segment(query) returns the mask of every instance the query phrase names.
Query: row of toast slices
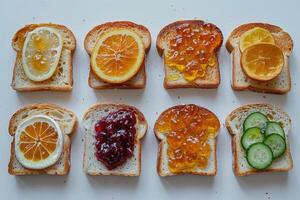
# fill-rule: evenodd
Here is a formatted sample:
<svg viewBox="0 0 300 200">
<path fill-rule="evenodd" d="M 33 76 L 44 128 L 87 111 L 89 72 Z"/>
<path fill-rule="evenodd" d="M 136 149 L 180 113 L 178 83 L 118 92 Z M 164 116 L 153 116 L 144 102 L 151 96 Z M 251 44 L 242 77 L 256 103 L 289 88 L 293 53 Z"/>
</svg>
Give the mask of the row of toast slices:
<svg viewBox="0 0 300 200">
<path fill-rule="evenodd" d="M 291 88 L 291 81 L 288 60 L 293 48 L 293 42 L 289 34 L 277 26 L 264 23 L 250 23 L 239 26 L 232 31 L 226 43 L 226 47 L 231 56 L 232 72 L 232 88 L 237 91 L 244 90 L 251 90 L 259 92 L 282 94 L 287 93 Z M 16 32 L 12 40 L 13 49 L 17 52 L 17 56 L 13 71 L 12 88 L 18 91 L 27 91 L 50 90 L 67 91 L 72 89 L 73 83 L 73 76 L 72 57 L 77 44 L 73 33 L 66 26 L 55 24 L 32 24 L 24 27 Z M 259 27 L 268 30 L 272 35 L 276 45 L 282 50 L 284 57 L 284 65 L 280 74 L 275 78 L 269 81 L 261 82 L 247 77 L 242 69 L 240 62 L 241 53 L 238 47 L 239 45 L 240 36 L 247 31 L 256 27 Z M 58 30 L 61 34 L 63 38 L 63 45 L 57 69 L 53 76 L 49 79 L 44 81 L 38 82 L 31 81 L 24 72 L 22 64 L 22 51 L 24 39 L 29 32 L 38 27 L 49 27 Z M 193 81 L 188 81 L 181 76 L 175 79 L 169 78 L 174 76 L 174 70 L 168 63 L 164 63 L 165 78 L 164 83 L 165 88 L 217 88 L 220 83 L 220 71 L 217 57 L 217 53 L 222 44 L 223 38 L 222 33 L 218 27 L 210 23 L 206 23 L 200 20 L 185 20 L 183 21 L 177 21 L 166 26 L 160 31 L 157 38 L 156 45 L 159 55 L 163 56 L 169 50 L 170 41 L 178 36 L 177 28 L 187 25 L 192 25 L 200 29 L 204 24 L 208 24 L 216 30 L 216 34 L 220 40 L 214 51 L 216 61 L 211 68 L 207 68 L 207 74 Z M 121 28 L 129 29 L 134 32 L 140 37 L 144 44 L 145 55 L 149 52 L 151 44 L 151 36 L 149 31 L 146 27 L 127 21 L 118 21 L 101 24 L 89 31 L 84 40 L 84 46 L 90 57 L 100 35 L 105 31 Z M 90 70 L 88 81 L 91 88 L 98 89 L 123 88 L 133 89 L 144 88 L 146 83 L 146 73 L 145 69 L 146 63 L 146 59 L 141 65 L 138 72 L 129 80 L 125 82 L 117 84 L 109 83 L 96 76 L 92 69 Z"/>
<path fill-rule="evenodd" d="M 71 135 L 75 132 L 77 121 L 76 115 L 72 112 L 56 105 L 50 104 L 33 104 L 24 107 L 13 114 L 10 120 L 8 129 L 9 133 L 12 137 L 10 161 L 8 166 L 8 170 L 11 175 L 32 175 L 37 174 L 60 175 L 65 175 L 69 173 L 71 162 Z M 107 103 L 109 104 L 97 104 L 88 109 L 83 116 L 82 125 L 84 129 L 84 148 L 83 169 L 86 174 L 91 175 L 110 175 L 133 176 L 139 176 L 141 172 L 141 140 L 147 132 L 148 125 L 143 113 L 136 108 L 130 105 Z M 191 104 L 186 105 L 180 105 L 169 108 L 160 115 L 155 123 L 154 130 L 155 135 L 160 142 L 157 161 L 157 171 L 160 176 L 170 176 L 180 174 L 192 174 L 210 176 L 216 175 L 217 171 L 217 142 L 216 138 L 220 127 L 220 123 L 217 117 L 210 111 L 204 108 Z M 240 107 L 231 112 L 226 119 L 225 124 L 231 137 L 233 160 L 233 169 L 236 175 L 243 176 L 264 172 L 286 172 L 293 168 L 293 163 L 287 135 L 291 128 L 291 120 L 289 115 L 276 106 L 267 104 L 248 104 Z M 189 106 L 202 110 L 206 113 L 202 116 L 207 116 L 211 114 L 215 117 L 217 125 L 214 136 L 207 141 L 211 151 L 207 158 L 207 165 L 204 167 L 195 167 L 189 171 L 179 171 L 175 172 L 170 169 L 170 158 L 168 142 L 166 136 L 172 132 L 162 132 L 158 125 L 163 123 L 163 117 L 166 113 L 171 112 L 175 115 L 178 109 L 183 108 Z M 25 167 L 21 164 L 16 156 L 15 148 L 16 142 L 16 133 L 19 126 L 27 119 L 38 115 L 45 115 L 56 121 L 62 131 L 64 139 L 63 150 L 58 160 L 51 166 L 41 169 L 32 169 Z M 242 147 L 240 142 L 243 132 L 243 122 L 248 115 L 259 111 L 274 121 L 280 123 L 286 135 L 286 149 L 285 153 L 271 164 L 268 168 L 261 170 L 256 169 L 250 166 L 246 159 L 246 152 Z M 123 109 L 128 109 L 133 110 L 137 119 L 135 126 L 136 132 L 134 142 L 134 149 L 132 155 L 121 165 L 113 169 L 109 169 L 101 162 L 96 157 L 96 138 L 95 125 L 111 113 Z M 180 120 L 175 123 L 180 124 L 194 113 L 189 112 Z M 197 149 L 196 152 L 201 153 L 201 149 Z"/>
</svg>

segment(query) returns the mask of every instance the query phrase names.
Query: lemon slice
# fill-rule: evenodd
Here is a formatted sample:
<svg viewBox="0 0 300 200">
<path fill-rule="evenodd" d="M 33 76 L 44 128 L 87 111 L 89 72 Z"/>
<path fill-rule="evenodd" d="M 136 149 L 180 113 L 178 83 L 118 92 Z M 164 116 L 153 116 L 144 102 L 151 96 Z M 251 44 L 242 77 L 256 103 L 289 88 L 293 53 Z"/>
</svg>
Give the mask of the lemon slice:
<svg viewBox="0 0 300 200">
<path fill-rule="evenodd" d="M 126 29 L 113 29 L 115 30 L 110 30 L 102 34 L 99 38 L 92 52 L 91 59 L 91 67 L 93 71 L 98 77 L 106 82 L 111 83 L 122 83 L 132 78 L 139 70 L 142 65 L 145 55 L 145 51 L 143 42 L 139 35 L 133 31 Z"/>
<path fill-rule="evenodd" d="M 278 47 L 272 44 L 261 43 L 261 44 L 252 45 L 244 50 L 241 57 L 241 62 L 242 68 L 245 73 L 249 78 L 260 81 L 268 81 L 273 79 L 278 76 L 281 72 L 284 64 L 284 56 L 282 50 Z"/>
<path fill-rule="evenodd" d="M 61 53 L 63 44 L 63 40 L 61 34 L 55 29 L 47 27 L 39 27 L 28 33 L 26 37 L 22 51 L 22 61 L 23 67 L 25 74 L 30 80 L 38 82 L 46 80 L 52 77 L 55 72 L 57 68 Z"/>
<path fill-rule="evenodd" d="M 51 118 L 47 116 L 43 115 L 36 115 L 22 121 L 17 128 L 15 136 L 15 154 L 17 159 L 21 164 L 23 166 L 30 169 L 43 169 L 53 165 L 57 162 L 61 155 L 63 150 L 63 134 L 57 122 Z"/>
<path fill-rule="evenodd" d="M 249 30 L 244 33 L 240 36 L 240 40 L 239 45 L 241 52 L 242 52 L 248 47 L 255 44 L 262 43 L 275 44 L 274 38 L 273 37 L 271 33 L 267 30 L 263 28 L 257 27 L 254 28 Z"/>
</svg>

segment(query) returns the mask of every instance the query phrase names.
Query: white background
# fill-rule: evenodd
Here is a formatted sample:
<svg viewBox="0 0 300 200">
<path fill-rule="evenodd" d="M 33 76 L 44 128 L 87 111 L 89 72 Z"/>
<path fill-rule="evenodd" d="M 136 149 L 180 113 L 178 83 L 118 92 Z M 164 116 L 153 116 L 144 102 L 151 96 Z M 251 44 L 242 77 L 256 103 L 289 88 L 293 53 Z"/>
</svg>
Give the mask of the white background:
<svg viewBox="0 0 300 200">
<path fill-rule="evenodd" d="M 300 71 L 298 67 L 300 63 L 299 51 L 300 41 L 299 15 L 300 2 L 296 0 L 292 1 L 264 1 L 260 0 L 238 1 L 229 0 L 223 1 L 197 1 L 183 0 L 179 1 L 163 0 L 134 1 L 90 0 L 81 1 L 77 0 L 68 1 L 58 0 L 22 0 L 18 1 L 6 0 L 0 0 L 0 7 L 0 131 L 0 199 L 70 199 L 74 200 L 81 199 L 165 199 L 231 199 L 296 199 L 296 195 L 299 194 L 300 164 L 299 154 L 300 150 L 299 133 L 300 127 L 299 122 L 300 116 L 299 111 Z M 55 103 L 70 109 L 76 113 L 80 123 L 84 111 L 94 103 L 107 101 L 121 102 L 137 106 L 145 115 L 149 124 L 149 130 L 143 142 L 142 163 L 142 173 L 139 178 L 117 177 L 89 177 L 82 172 L 83 142 L 83 129 L 80 124 L 73 138 L 71 169 L 70 174 L 64 177 L 38 176 L 16 177 L 8 175 L 7 168 L 10 152 L 10 142 L 12 138 L 8 135 L 7 128 L 10 116 L 18 109 L 27 104 L 39 102 Z M 171 106 L 182 103 L 194 103 L 205 107 L 215 112 L 223 124 L 225 117 L 233 109 L 244 103 L 266 102 L 278 105 L 290 114 L 293 122 L 293 128 L 289 138 L 294 159 L 294 169 L 288 173 L 279 173 L 256 175 L 248 177 L 236 177 L 232 171 L 231 164 L 232 159 L 230 138 L 226 129 L 222 126 L 218 139 L 218 173 L 216 177 L 182 176 L 166 178 L 160 178 L 156 172 L 156 156 L 158 144 L 152 130 L 155 121 L 159 113 Z M 163 73 L 162 62 L 156 51 L 155 46 L 156 37 L 160 29 L 169 23 L 180 19 L 202 19 L 215 24 L 222 30 L 225 41 L 233 28 L 243 23 L 250 22 L 268 22 L 280 26 L 292 35 L 295 45 L 293 54 L 290 59 L 290 65 L 292 76 L 292 91 L 286 95 L 268 95 L 250 92 L 235 92 L 230 89 L 230 62 L 228 54 L 223 44 L 220 53 L 221 84 L 217 90 L 191 89 L 167 90 L 163 88 Z M 14 33 L 25 24 L 51 22 L 67 25 L 74 33 L 77 40 L 77 47 L 74 57 L 74 88 L 72 92 L 50 92 L 18 93 L 12 90 L 10 86 L 14 61 L 16 55 L 11 46 L 11 39 Z M 148 81 L 145 90 L 117 90 L 95 91 L 87 85 L 89 58 L 83 47 L 83 40 L 87 32 L 96 25 L 113 20 L 130 20 L 148 27 L 152 35 L 152 47 L 148 57 L 147 68 Z"/>
</svg>

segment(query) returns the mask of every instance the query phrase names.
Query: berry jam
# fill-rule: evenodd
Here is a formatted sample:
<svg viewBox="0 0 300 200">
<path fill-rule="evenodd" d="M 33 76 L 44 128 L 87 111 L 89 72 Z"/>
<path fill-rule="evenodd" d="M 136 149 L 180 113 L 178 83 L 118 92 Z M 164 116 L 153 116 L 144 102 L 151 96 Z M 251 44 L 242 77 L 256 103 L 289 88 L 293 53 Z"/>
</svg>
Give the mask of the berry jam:
<svg viewBox="0 0 300 200">
<path fill-rule="evenodd" d="M 132 157 L 134 149 L 136 129 L 135 127 L 136 121 L 136 117 L 134 112 L 126 109 L 122 109 L 115 112 L 110 113 L 105 117 L 98 122 L 95 126 L 96 136 L 95 134 L 96 142 L 95 146 L 96 148 L 96 153 L 97 160 L 103 163 L 107 168 L 107 169 L 111 170 L 125 163 L 128 158 Z"/>
</svg>

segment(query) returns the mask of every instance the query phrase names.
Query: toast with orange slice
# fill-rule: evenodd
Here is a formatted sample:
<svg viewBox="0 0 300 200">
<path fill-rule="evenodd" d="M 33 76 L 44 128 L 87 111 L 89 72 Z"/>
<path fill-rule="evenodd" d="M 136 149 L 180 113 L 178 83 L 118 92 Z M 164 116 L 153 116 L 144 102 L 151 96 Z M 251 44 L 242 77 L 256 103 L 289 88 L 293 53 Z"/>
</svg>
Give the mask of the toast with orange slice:
<svg viewBox="0 0 300 200">
<path fill-rule="evenodd" d="M 237 91 L 246 90 L 252 90 L 252 91 L 269 93 L 282 94 L 289 92 L 291 88 L 291 79 L 289 65 L 289 56 L 291 55 L 293 47 L 293 41 L 289 34 L 279 27 L 274 25 L 263 23 L 251 23 L 245 24 L 239 26 L 232 31 L 226 43 L 226 47 L 231 56 L 232 73 L 231 80 L 232 89 Z M 262 53 L 261 59 L 252 60 L 251 62 L 257 66 L 252 65 L 252 67 L 245 67 L 247 58 L 255 57 L 259 56 L 258 52 L 272 52 L 271 57 L 267 56 L 272 59 L 264 58 L 266 53 Z M 275 61 L 278 63 L 272 63 L 266 60 Z M 282 51 L 278 56 L 278 49 Z M 253 55 L 253 52 L 256 52 L 257 55 Z M 251 56 L 246 56 L 250 52 Z M 256 76 L 254 72 L 254 71 L 256 70 Z M 260 78 L 258 75 L 260 73 Z M 245 59 L 241 58 L 245 57 Z"/>
<path fill-rule="evenodd" d="M 74 51 L 76 47 L 76 41 L 73 33 L 66 27 L 62 25 L 48 23 L 50 24 L 31 24 L 25 26 L 16 32 L 12 40 L 12 47 L 17 53 L 16 59 L 13 72 L 13 76 L 11 85 L 14 90 L 21 91 L 38 91 L 45 90 L 68 91 L 72 89 L 73 83 L 73 74 L 72 59 Z"/>
<path fill-rule="evenodd" d="M 36 175 L 40 174 L 57 175 L 65 175 L 69 173 L 71 162 L 70 163 L 71 147 L 71 134 L 75 131 L 77 120 L 75 114 L 68 110 L 52 104 L 33 104 L 24 107 L 14 113 L 10 120 L 8 129 L 9 133 L 13 138 L 11 145 L 11 150 L 10 161 L 8 165 L 8 172 L 12 175 Z"/>
<path fill-rule="evenodd" d="M 146 73 L 145 69 L 146 63 L 146 57 L 151 45 L 151 37 L 150 33 L 146 27 L 127 21 L 118 21 L 114 22 L 110 22 L 99 25 L 93 28 L 86 36 L 84 42 L 84 46 L 87 52 L 91 57 L 90 69 L 88 82 L 90 87 L 96 89 L 126 88 L 133 89 L 144 88 L 146 83 Z"/>
<path fill-rule="evenodd" d="M 157 171 L 160 176 L 172 176 L 182 174 L 191 174 L 207 176 L 215 176 L 217 172 L 217 142 L 216 138 L 220 128 L 220 122 L 214 113 L 202 107 L 192 104 L 185 105 L 180 105 L 174 106 L 162 112 L 156 121 L 154 128 L 155 137 L 160 141 L 157 162 Z"/>
<path fill-rule="evenodd" d="M 222 44 L 223 38 L 222 34 L 219 28 L 213 24 L 198 20 L 185 20 L 174 22 L 164 27 L 158 35 L 156 45 L 159 55 L 163 57 L 165 75 L 164 82 L 164 88 L 217 88 L 220 83 L 220 74 L 217 53 Z"/>
</svg>

